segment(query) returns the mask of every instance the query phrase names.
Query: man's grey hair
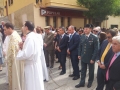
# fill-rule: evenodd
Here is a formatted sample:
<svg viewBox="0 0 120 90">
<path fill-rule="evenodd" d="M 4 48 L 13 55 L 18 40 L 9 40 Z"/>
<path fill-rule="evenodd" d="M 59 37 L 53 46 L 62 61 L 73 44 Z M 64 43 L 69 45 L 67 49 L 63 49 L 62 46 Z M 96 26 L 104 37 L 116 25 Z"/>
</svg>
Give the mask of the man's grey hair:
<svg viewBox="0 0 120 90">
<path fill-rule="evenodd" d="M 61 29 L 65 32 L 66 31 L 65 27 L 59 27 L 59 29 Z"/>
<path fill-rule="evenodd" d="M 75 30 L 75 27 L 72 25 L 69 26 L 74 30 Z"/>
<path fill-rule="evenodd" d="M 113 28 L 113 30 L 115 30 L 118 34 L 118 28 Z"/>
<path fill-rule="evenodd" d="M 1 25 L 3 23 L 5 23 L 5 21 L 1 21 Z"/>
<path fill-rule="evenodd" d="M 115 36 L 111 39 L 113 40 L 117 40 L 120 44 L 120 36 Z"/>
<path fill-rule="evenodd" d="M 93 29 L 95 29 L 100 32 L 101 31 L 101 27 L 98 26 Z"/>
</svg>

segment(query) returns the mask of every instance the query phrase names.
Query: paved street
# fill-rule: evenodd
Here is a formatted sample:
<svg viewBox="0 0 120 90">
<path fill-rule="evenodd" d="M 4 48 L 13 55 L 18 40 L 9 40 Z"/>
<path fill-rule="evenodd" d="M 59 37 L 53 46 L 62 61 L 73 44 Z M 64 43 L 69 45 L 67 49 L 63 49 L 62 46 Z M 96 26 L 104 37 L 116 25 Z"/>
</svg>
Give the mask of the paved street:
<svg viewBox="0 0 120 90">
<path fill-rule="evenodd" d="M 3 70 L 4 71 L 0 72 L 0 90 L 8 90 L 8 85 L 6 84 L 6 80 L 5 76 L 6 78 L 5 74 L 6 76 L 5 70 L 5 66 L 3 66 Z"/>
<path fill-rule="evenodd" d="M 88 89 L 87 87 L 88 75 L 88 71 L 87 73 L 86 77 L 87 75 L 85 87 L 83 88 L 76 89 L 75 86 L 75 85 L 79 83 L 80 79 L 75 81 L 73 81 L 71 77 L 68 77 L 68 76 L 72 71 L 71 62 L 70 64 L 69 60 L 67 60 L 67 64 L 66 67 L 67 65 L 67 70 L 66 74 L 61 76 L 59 75 L 60 71 L 61 70 L 58 70 L 59 63 L 55 63 L 55 67 L 53 69 L 49 69 L 48 67 L 48 70 L 50 75 L 50 79 L 49 82 L 45 82 L 45 90 L 80 90 L 78 89 L 85 90 L 95 90 L 96 85 L 97 84 L 96 81 L 97 65 L 95 67 L 95 77 L 92 87 Z M 0 73 L 0 90 L 8 90 L 8 86 L 5 82 L 5 67 L 3 67 L 3 71 L 1 72 Z"/>
</svg>

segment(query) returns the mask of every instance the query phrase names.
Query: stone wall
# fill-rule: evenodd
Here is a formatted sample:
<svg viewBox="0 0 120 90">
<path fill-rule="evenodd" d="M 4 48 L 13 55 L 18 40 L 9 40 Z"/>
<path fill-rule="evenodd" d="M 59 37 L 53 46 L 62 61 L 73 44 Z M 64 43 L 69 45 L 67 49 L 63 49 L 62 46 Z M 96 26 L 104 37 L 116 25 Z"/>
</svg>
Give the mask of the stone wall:
<svg viewBox="0 0 120 90">
<path fill-rule="evenodd" d="M 0 9 L 0 17 L 4 16 L 4 10 L 1 6 Z"/>
<path fill-rule="evenodd" d="M 9 15 L 8 14 L 9 19 L 13 24 L 15 26 L 19 28 L 21 28 L 23 26 L 24 22 L 28 20 L 34 22 L 34 6 L 35 5 L 31 4 L 27 6 L 26 6 L 23 8 L 22 8 L 15 12 Z"/>
</svg>

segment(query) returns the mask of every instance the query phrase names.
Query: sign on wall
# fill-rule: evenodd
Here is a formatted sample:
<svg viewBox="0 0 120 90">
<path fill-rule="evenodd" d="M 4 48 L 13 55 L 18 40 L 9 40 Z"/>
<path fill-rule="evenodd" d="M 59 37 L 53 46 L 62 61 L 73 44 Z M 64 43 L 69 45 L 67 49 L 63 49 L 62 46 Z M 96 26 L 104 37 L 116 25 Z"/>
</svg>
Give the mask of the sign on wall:
<svg viewBox="0 0 120 90">
<path fill-rule="evenodd" d="M 40 8 L 40 15 L 43 16 L 56 16 L 69 17 L 85 17 L 83 15 L 83 11 L 75 10 L 59 9 L 53 8 Z"/>
</svg>

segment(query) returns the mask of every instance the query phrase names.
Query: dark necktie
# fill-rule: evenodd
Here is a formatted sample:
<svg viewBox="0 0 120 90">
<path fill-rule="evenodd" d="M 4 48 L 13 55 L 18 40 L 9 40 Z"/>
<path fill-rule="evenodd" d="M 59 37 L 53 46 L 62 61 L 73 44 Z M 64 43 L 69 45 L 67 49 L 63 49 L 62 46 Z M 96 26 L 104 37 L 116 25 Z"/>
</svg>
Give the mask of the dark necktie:
<svg viewBox="0 0 120 90">
<path fill-rule="evenodd" d="M 72 35 L 70 35 L 70 41 L 72 39 Z"/>
<path fill-rule="evenodd" d="M 60 34 L 59 43 L 59 45 L 62 39 L 62 36 Z"/>
</svg>

